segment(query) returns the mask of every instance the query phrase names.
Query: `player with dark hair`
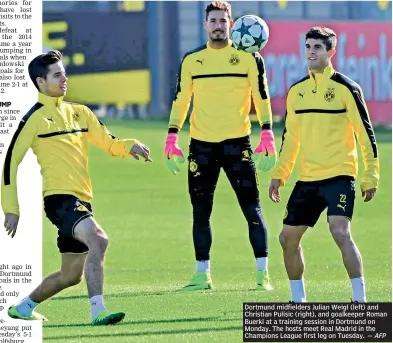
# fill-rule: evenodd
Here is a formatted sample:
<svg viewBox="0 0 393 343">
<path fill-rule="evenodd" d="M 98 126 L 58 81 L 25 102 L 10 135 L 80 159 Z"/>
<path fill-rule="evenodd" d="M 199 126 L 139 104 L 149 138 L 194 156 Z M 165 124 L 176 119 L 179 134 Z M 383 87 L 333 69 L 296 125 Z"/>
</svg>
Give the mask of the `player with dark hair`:
<svg viewBox="0 0 393 343">
<path fill-rule="evenodd" d="M 126 315 L 122 312 L 112 313 L 107 310 L 103 301 L 103 275 L 104 259 L 108 244 L 108 236 L 93 217 L 91 204 L 92 196 L 92 186 L 88 171 L 88 142 L 93 143 L 112 156 L 126 157 L 132 156 L 138 160 L 140 155 L 147 161 L 151 161 L 148 148 L 135 139 L 127 139 L 121 140 L 112 135 L 87 106 L 62 101 L 67 89 L 67 77 L 62 61 L 62 54 L 56 50 L 35 57 L 30 63 L 28 69 L 32 81 L 39 91 L 38 101 L 22 119 L 12 139 L 6 155 L 3 170 L 1 188 L 1 200 L 5 218 L 4 226 L 12 238 L 16 234 L 20 214 L 17 193 L 17 170 L 27 151 L 31 147 L 39 162 L 43 179 L 44 208 L 48 218 L 58 229 L 57 245 L 61 254 L 61 270 L 47 276 L 37 288 L 17 305 L 9 308 L 8 313 L 11 318 L 27 320 L 47 320 L 34 310 L 36 306 L 64 289 L 79 283 L 85 273 L 91 308 L 93 325 L 106 325 L 121 321 Z"/>
<path fill-rule="evenodd" d="M 337 37 L 334 31 L 325 27 L 314 27 L 306 34 L 305 45 L 309 75 L 292 85 L 287 95 L 287 112 L 279 160 L 273 172 L 269 193 L 271 200 L 275 202 L 280 201 L 279 187 L 285 184 L 292 172 L 296 159 L 299 154 L 300 176 L 288 201 L 283 222 L 284 226 L 279 238 L 283 250 L 284 260 L 292 293 L 292 302 L 306 302 L 306 296 L 303 276 L 304 268 L 304 260 L 300 242 L 308 227 L 313 227 L 317 222 L 321 213 L 327 208 L 327 218 L 331 234 L 342 254 L 343 261 L 352 285 L 352 300 L 356 302 L 366 302 L 366 296 L 361 255 L 351 236 L 350 223 L 353 214 L 355 198 L 355 181 L 358 172 L 357 151 L 357 141 L 360 145 L 365 166 L 363 179 L 360 185 L 362 195 L 367 203 L 375 196 L 379 180 L 379 162 L 377 144 L 362 90 L 358 84 L 344 75 L 334 70 L 331 60 L 336 51 Z"/>
<path fill-rule="evenodd" d="M 212 282 L 210 272 L 210 251 L 212 240 L 210 221 L 213 204 L 213 197 L 221 168 L 225 172 L 237 197 L 241 209 L 248 223 L 249 235 L 257 266 L 257 290 L 272 290 L 269 278 L 267 258 L 268 254 L 267 241 L 267 231 L 260 204 L 256 168 L 253 160 L 257 161 L 258 170 L 268 171 L 275 165 L 276 153 L 272 128 L 272 114 L 263 58 L 258 52 L 253 54 L 236 50 L 229 38 L 229 31 L 233 24 L 230 3 L 223 1 L 215 1 L 206 6 L 206 18 L 204 24 L 209 36 L 208 43 L 187 53 L 182 60 L 170 118 L 164 152 L 168 165 L 174 174 L 180 170 L 178 164 L 185 161 L 183 153 L 177 143 L 179 131 L 182 127 L 188 111 L 192 94 L 194 95 L 190 133 L 188 185 L 193 211 L 193 237 L 196 261 L 196 273 L 189 284 L 180 290 L 186 291 L 212 289 Z M 261 130 L 260 142 L 253 155 L 250 140 L 251 125 L 249 115 L 252 94 Z"/>
</svg>

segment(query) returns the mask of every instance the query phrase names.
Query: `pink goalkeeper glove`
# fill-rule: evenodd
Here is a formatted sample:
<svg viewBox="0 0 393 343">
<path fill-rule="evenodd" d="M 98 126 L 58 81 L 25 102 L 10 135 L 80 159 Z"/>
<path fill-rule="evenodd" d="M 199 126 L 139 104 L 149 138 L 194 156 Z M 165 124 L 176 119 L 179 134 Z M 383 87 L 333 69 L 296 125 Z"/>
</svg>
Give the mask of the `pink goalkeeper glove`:
<svg viewBox="0 0 393 343">
<path fill-rule="evenodd" d="M 277 158 L 276 155 L 276 150 L 274 140 L 274 135 L 272 130 L 262 130 L 260 136 L 260 142 L 253 154 L 252 158 L 256 164 L 257 169 L 262 170 L 260 171 L 266 172 L 272 169 L 276 163 Z"/>
<path fill-rule="evenodd" d="M 183 153 L 177 143 L 178 135 L 177 133 L 169 133 L 166 138 L 165 144 L 164 153 L 166 159 L 166 163 L 168 167 L 175 176 L 180 170 L 178 164 L 179 163 L 184 163 L 185 159 Z"/>
</svg>

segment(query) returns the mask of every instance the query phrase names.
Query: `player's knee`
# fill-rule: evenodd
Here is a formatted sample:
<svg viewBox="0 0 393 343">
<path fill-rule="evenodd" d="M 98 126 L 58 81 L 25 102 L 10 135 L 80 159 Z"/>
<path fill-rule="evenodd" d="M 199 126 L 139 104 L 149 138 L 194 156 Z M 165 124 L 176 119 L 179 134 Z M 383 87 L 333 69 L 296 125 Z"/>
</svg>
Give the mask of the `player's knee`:
<svg viewBox="0 0 393 343">
<path fill-rule="evenodd" d="M 209 218 L 205 216 L 196 216 L 195 218 L 194 216 L 193 224 L 194 230 L 201 231 L 201 230 L 204 231 L 209 229 L 210 225 L 210 218 Z"/>
<path fill-rule="evenodd" d="M 339 225 L 331 227 L 331 232 L 334 239 L 336 243 L 340 246 L 350 243 L 352 239 L 350 233 L 348 226 L 344 225 Z"/>
<path fill-rule="evenodd" d="M 87 243 L 89 249 L 97 249 L 101 251 L 101 252 L 105 252 L 106 251 L 109 244 L 109 240 L 107 235 L 106 234 L 101 228 L 97 226 L 95 229 L 95 234 L 91 235 Z"/>
<path fill-rule="evenodd" d="M 342 217 L 331 217 L 333 218 L 329 218 L 329 224 L 331 233 L 334 239 L 339 246 L 347 244 L 352 240 L 350 232 L 350 224 L 349 219 Z"/>
<path fill-rule="evenodd" d="M 279 235 L 279 240 L 280 244 L 283 249 L 286 247 L 287 241 L 287 236 L 284 231 L 280 231 L 282 232 Z"/>
<path fill-rule="evenodd" d="M 78 284 L 82 281 L 83 273 L 84 272 L 78 273 L 73 272 L 75 271 L 71 271 L 69 272 L 63 272 L 62 275 L 62 283 L 65 288 L 77 285 Z"/>
<path fill-rule="evenodd" d="M 88 246 L 89 250 L 93 250 L 100 249 L 101 251 L 105 251 L 108 245 L 108 238 L 104 230 L 98 224 L 93 217 L 88 217 L 83 220 L 76 225 L 74 229 L 74 237 L 82 242 Z"/>
<path fill-rule="evenodd" d="M 104 252 L 106 251 L 109 244 L 109 240 L 107 236 L 97 235 L 96 242 L 96 244 L 102 252 Z"/>
<path fill-rule="evenodd" d="M 242 206 L 243 212 L 249 224 L 252 224 L 251 227 L 254 226 L 259 227 L 263 222 L 262 214 L 260 206 L 256 205 L 250 205 L 246 206 Z"/>
<path fill-rule="evenodd" d="M 70 286 L 74 286 L 78 284 L 82 281 L 82 275 L 74 275 L 70 276 L 67 280 L 68 280 L 68 285 Z"/>
<path fill-rule="evenodd" d="M 284 228 L 279 235 L 279 240 L 280 244 L 283 249 L 289 249 L 293 248 L 297 249 L 299 247 L 300 241 L 300 237 L 292 231 L 287 229 L 288 228 Z"/>
<path fill-rule="evenodd" d="M 201 201 L 202 202 L 197 202 L 193 203 L 193 215 L 194 223 L 199 226 L 200 225 L 205 225 L 209 222 L 212 209 L 212 204 L 208 201 L 205 202 Z"/>
</svg>

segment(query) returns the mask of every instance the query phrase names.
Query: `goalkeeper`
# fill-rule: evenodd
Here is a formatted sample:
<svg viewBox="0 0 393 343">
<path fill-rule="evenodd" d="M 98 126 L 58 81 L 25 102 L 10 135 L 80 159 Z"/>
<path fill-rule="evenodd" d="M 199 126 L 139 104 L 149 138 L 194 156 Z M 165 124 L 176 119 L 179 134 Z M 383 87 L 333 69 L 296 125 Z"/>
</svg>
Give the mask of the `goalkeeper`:
<svg viewBox="0 0 393 343">
<path fill-rule="evenodd" d="M 182 60 L 169 123 L 169 129 L 164 151 L 168 165 L 174 174 L 180 171 L 178 163 L 184 162 L 184 156 L 177 143 L 179 131 L 182 127 L 188 111 L 191 97 L 193 92 L 193 110 L 190 121 L 191 125 L 190 134 L 191 138 L 188 160 L 188 180 L 189 192 L 193 209 L 193 238 L 196 261 L 196 273 L 189 284 L 179 290 L 187 291 L 211 289 L 213 284 L 210 275 L 210 252 L 212 237 L 210 222 L 215 188 L 222 168 L 227 176 L 236 195 L 242 211 L 248 223 L 250 240 L 256 260 L 257 272 L 257 290 L 272 290 L 268 273 L 267 250 L 267 231 L 260 204 L 255 162 L 259 170 L 266 172 L 273 168 L 277 159 L 272 128 L 272 116 L 263 59 L 258 53 L 252 54 L 236 50 L 229 39 L 229 31 L 232 24 L 230 3 L 224 2 L 212 2 L 205 8 L 206 16 L 204 26 L 210 36 L 207 44 L 187 53 Z M 250 140 L 251 125 L 249 115 L 252 94 L 261 130 L 261 140 L 253 155 Z"/>
</svg>

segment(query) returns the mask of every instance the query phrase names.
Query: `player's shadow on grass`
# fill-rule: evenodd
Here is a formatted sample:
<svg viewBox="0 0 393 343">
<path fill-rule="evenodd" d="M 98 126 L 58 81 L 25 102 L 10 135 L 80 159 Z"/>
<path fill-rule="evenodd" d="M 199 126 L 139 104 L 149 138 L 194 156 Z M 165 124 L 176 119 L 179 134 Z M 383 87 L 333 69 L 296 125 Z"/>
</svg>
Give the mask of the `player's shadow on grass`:
<svg viewBox="0 0 393 343">
<path fill-rule="evenodd" d="M 106 337 L 108 337 L 112 339 L 116 337 L 129 337 L 146 336 L 165 335 L 188 334 L 195 334 L 195 333 L 227 331 L 233 331 L 242 330 L 242 326 L 227 326 L 229 327 L 211 328 L 201 328 L 178 330 L 170 330 L 148 331 L 129 332 L 119 333 L 100 333 L 99 336 L 100 339 Z M 44 339 L 47 340 L 67 340 L 72 339 L 93 338 L 97 338 L 97 334 L 82 334 L 78 335 L 63 335 L 45 336 Z"/>
<path fill-rule="evenodd" d="M 123 297 L 128 297 L 147 296 L 158 295 L 156 296 L 166 295 L 171 293 L 175 293 L 172 291 L 157 291 L 155 292 L 131 292 L 111 293 L 106 293 L 105 297 L 107 298 L 114 297 L 112 298 Z M 84 295 L 80 295 L 60 296 L 51 298 L 52 301 L 63 300 L 68 300 L 85 299 L 86 295 L 82 294 Z"/>
<path fill-rule="evenodd" d="M 182 292 L 177 292 L 174 288 L 174 290 L 159 291 L 135 292 L 108 293 L 106 293 L 105 298 L 129 297 L 152 296 L 159 296 L 171 294 L 176 295 L 204 294 L 207 293 L 211 294 L 218 293 L 228 293 L 251 292 L 259 292 L 252 288 L 246 288 L 242 289 L 218 289 L 212 292 L 210 291 L 204 291 Z M 86 295 L 70 295 L 68 296 L 60 296 L 54 297 L 50 299 L 51 301 L 72 300 L 82 299 L 86 299 Z"/>
<path fill-rule="evenodd" d="M 175 323 L 198 322 L 223 322 L 241 320 L 243 319 L 241 317 L 235 318 L 208 317 L 207 317 L 201 317 L 197 318 L 176 318 L 172 319 L 152 320 L 137 320 L 123 321 L 116 325 L 117 327 L 120 325 L 128 325 L 132 324 L 136 325 L 147 324 L 158 324 Z M 91 327 L 92 325 L 88 323 L 82 324 L 63 324 L 45 325 L 44 323 L 44 328 L 48 328 L 77 327 Z"/>
</svg>

